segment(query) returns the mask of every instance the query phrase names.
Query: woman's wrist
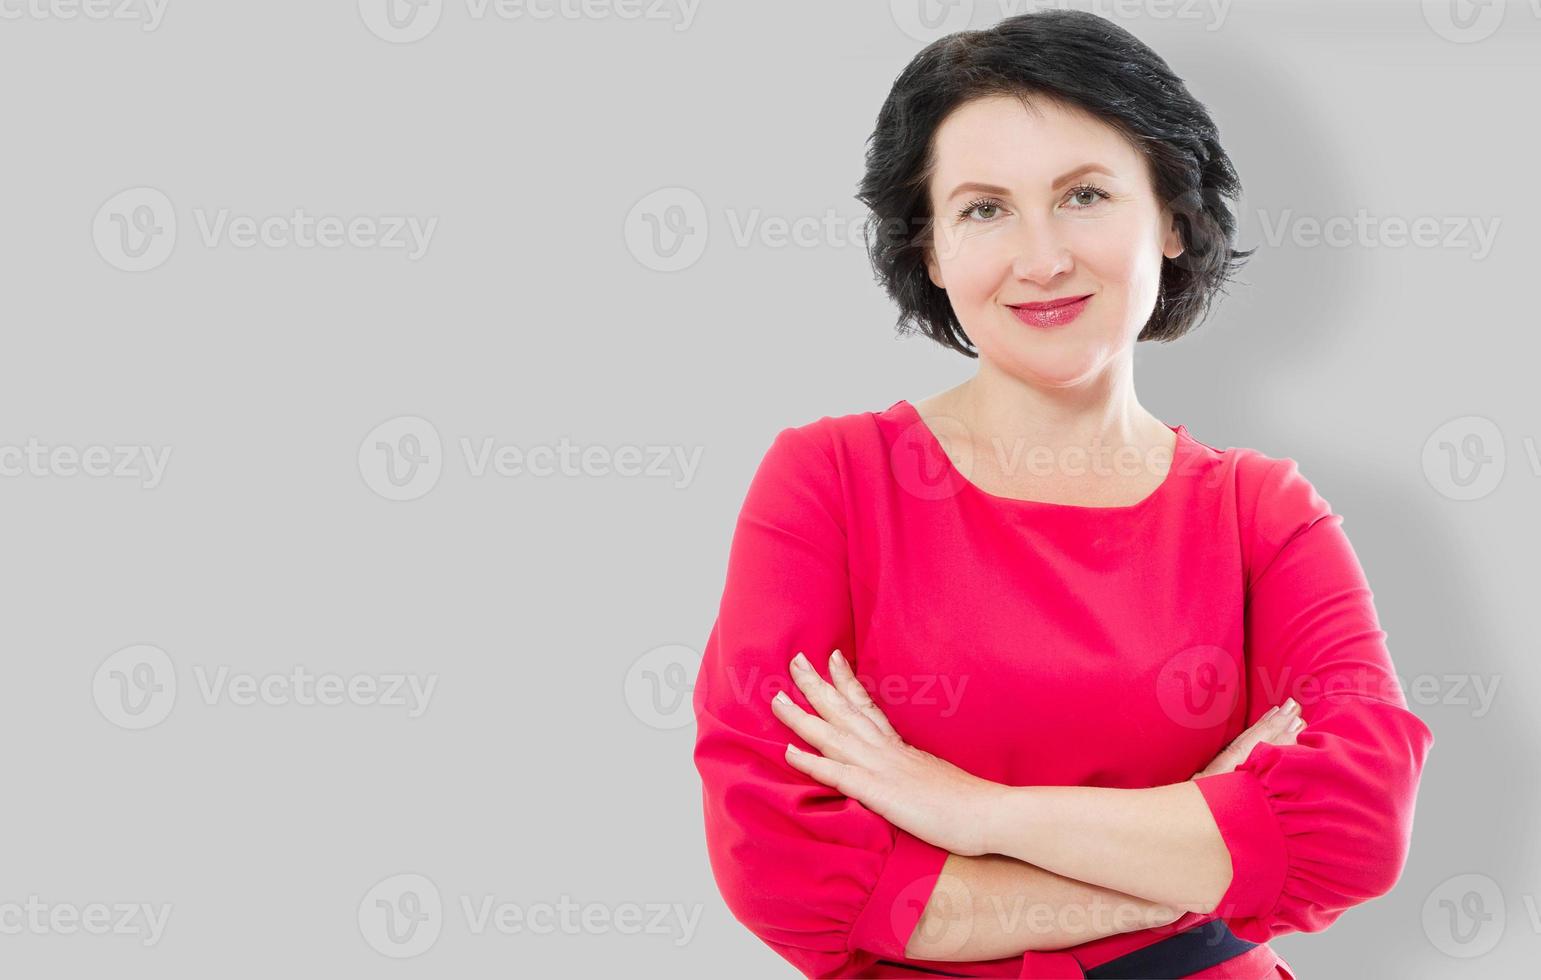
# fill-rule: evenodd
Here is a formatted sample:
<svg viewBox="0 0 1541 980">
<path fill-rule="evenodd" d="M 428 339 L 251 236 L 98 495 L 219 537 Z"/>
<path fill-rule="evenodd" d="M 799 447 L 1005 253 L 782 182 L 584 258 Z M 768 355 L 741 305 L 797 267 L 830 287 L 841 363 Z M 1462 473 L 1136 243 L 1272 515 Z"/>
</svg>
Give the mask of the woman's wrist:
<svg viewBox="0 0 1541 980">
<path fill-rule="evenodd" d="M 1036 786 L 1013 786 L 998 784 L 994 797 L 984 809 L 982 817 L 982 834 L 985 853 L 1000 854 L 1028 863 L 1035 863 L 1027 852 L 1029 843 L 1033 838 L 1033 825 L 1036 819 L 1035 794 Z"/>
</svg>

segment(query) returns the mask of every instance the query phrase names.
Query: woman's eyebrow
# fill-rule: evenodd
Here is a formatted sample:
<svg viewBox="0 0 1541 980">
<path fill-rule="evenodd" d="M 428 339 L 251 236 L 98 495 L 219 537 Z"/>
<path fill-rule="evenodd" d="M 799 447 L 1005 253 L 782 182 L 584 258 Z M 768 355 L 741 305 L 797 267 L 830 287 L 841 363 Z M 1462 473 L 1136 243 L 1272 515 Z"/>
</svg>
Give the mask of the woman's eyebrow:
<svg viewBox="0 0 1541 980">
<path fill-rule="evenodd" d="M 1103 164 L 1093 162 L 1080 165 L 1054 179 L 1051 186 L 1057 187 L 1071 180 L 1092 172 L 1098 172 L 1114 178 L 1118 175 L 1110 168 Z M 974 181 L 967 181 L 955 187 L 945 200 L 949 200 L 965 192 L 977 192 L 1005 196 L 1011 193 L 1009 189 L 995 185 Z"/>
</svg>

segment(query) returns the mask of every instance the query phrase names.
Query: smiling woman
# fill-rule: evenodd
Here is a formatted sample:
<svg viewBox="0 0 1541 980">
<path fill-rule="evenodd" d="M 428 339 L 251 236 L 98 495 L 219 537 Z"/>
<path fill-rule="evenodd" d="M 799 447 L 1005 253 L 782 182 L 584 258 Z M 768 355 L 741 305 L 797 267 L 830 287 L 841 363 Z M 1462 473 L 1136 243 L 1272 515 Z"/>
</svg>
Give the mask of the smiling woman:
<svg viewBox="0 0 1541 980">
<path fill-rule="evenodd" d="M 1406 860 L 1418 781 L 1434 736 L 1403 698 L 1360 564 L 1335 513 L 1291 460 L 1244 448 L 1216 449 L 1148 412 L 1135 397 L 1132 349 L 1139 340 L 1171 341 L 1197 328 L 1246 254 L 1234 249 L 1236 177 L 1209 115 L 1162 60 L 1128 33 L 1092 14 L 1050 9 L 937 40 L 897 78 L 872 136 L 860 197 L 871 208 L 869 255 L 907 330 L 978 360 L 978 373 L 950 391 L 781 429 L 754 474 L 735 527 L 724 590 L 693 692 L 708 855 L 728 908 L 763 941 L 807 976 L 1291 977 L 1268 939 L 1327 928 L 1347 909 L 1392 889 Z M 953 699 L 910 697 L 924 678 Z"/>
<path fill-rule="evenodd" d="M 1129 343 L 1124 334 L 1133 312 L 1157 306 L 1161 261 L 1179 258 L 1185 249 L 1174 219 L 1158 200 L 1144 155 L 1119 131 L 1079 110 L 1045 98 L 1040 105 L 1010 96 L 977 98 L 949 115 L 935 138 L 933 187 L 953 189 L 936 192 L 932 210 L 939 216 L 926 258 L 928 278 L 947 295 L 953 315 L 971 326 L 965 335 L 995 363 L 1019 373 L 1029 372 L 1052 384 L 1069 383 Z M 1045 328 L 1068 325 L 1093 306 L 1096 311 L 1072 337 L 1021 330 L 1022 325 Z M 954 179 L 969 174 L 1000 175 L 998 183 Z M 1077 157 L 1112 161 L 1075 163 Z"/>
</svg>

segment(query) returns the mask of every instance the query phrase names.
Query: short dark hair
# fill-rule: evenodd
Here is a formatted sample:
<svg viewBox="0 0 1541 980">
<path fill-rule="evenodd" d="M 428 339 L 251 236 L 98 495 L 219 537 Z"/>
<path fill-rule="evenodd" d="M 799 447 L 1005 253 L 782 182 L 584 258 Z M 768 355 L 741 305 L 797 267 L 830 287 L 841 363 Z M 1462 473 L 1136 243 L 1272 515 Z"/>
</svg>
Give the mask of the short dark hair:
<svg viewBox="0 0 1541 980">
<path fill-rule="evenodd" d="M 971 99 L 995 95 L 1015 96 L 1031 107 L 1035 97 L 1082 110 L 1118 129 L 1147 160 L 1157 198 L 1171 209 L 1185 249 L 1181 257 L 1162 260 L 1160 303 L 1136 339 L 1171 342 L 1204 322 L 1213 300 L 1253 251 L 1235 251 L 1236 219 L 1228 202 L 1240 196 L 1241 184 L 1209 114 L 1162 58 L 1124 29 L 1095 14 L 1071 9 L 1047 9 L 1004 19 L 989 29 L 957 32 L 930 43 L 901 71 L 880 111 L 866 151 L 865 170 L 856 198 L 870 209 L 863 234 L 876 279 L 900 307 L 899 334 L 921 333 L 970 357 L 978 357 L 943 291 L 930 280 L 926 262 L 932 219 L 928 186 L 935 166 L 934 134 L 949 113 Z"/>
</svg>

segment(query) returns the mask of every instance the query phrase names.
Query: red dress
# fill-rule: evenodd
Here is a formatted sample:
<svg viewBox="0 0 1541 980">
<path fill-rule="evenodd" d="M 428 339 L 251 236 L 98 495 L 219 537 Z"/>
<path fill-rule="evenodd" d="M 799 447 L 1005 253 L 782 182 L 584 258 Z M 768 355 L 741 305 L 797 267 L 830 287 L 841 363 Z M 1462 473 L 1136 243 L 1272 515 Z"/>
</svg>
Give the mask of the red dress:
<svg viewBox="0 0 1541 980">
<path fill-rule="evenodd" d="M 1155 492 L 1130 507 L 1085 507 L 997 497 L 970 483 L 907 400 L 885 410 L 825 418 L 779 432 L 752 478 L 733 536 L 721 606 L 705 648 L 692 700 L 698 726 L 693 758 L 703 783 L 706 840 L 713 874 L 734 917 L 809 977 L 914 976 L 917 968 L 968 976 L 1068 977 L 1218 915 L 1236 935 L 1262 946 L 1199 975 L 1247 979 L 1290 975 L 1265 940 L 1288 932 L 1324 930 L 1348 908 L 1389 892 L 1402 872 L 1412 827 L 1416 789 L 1433 734 L 1406 706 L 1363 572 L 1336 515 L 1290 459 L 1200 444 L 1180 425 L 1171 469 Z M 805 710 L 813 710 L 789 677 L 789 657 L 801 650 L 826 680 L 831 650 L 841 650 L 904 739 L 988 780 L 1010 785 L 1156 786 L 1187 780 L 1270 707 L 1294 695 L 1308 724 L 1294 745 L 1258 744 L 1234 771 L 1197 780 L 1232 859 L 1234 877 L 1215 914 L 1190 914 L 1164 928 L 1110 936 L 1067 949 L 977 962 L 910 961 L 902 955 L 948 854 L 789 766 L 786 743 L 813 749 L 771 714 L 770 698 L 782 688 Z"/>
</svg>

